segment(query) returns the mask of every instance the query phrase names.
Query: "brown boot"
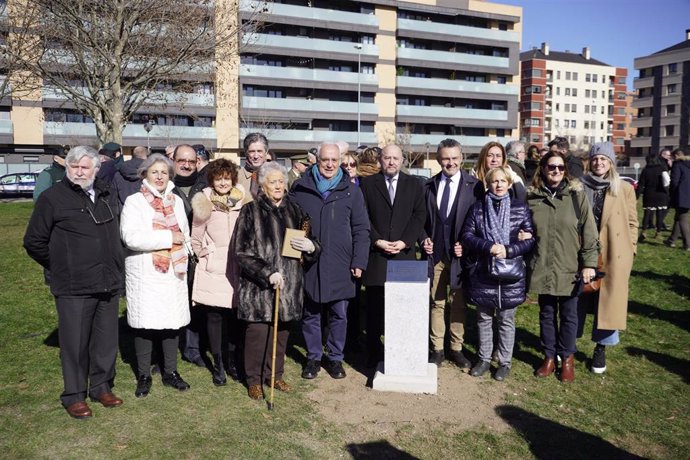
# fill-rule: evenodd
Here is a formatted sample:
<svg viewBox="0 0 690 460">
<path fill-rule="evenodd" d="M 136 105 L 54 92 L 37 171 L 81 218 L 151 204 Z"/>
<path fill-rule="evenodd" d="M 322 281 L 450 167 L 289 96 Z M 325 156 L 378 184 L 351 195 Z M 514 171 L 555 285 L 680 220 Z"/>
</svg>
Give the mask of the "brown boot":
<svg viewBox="0 0 690 460">
<path fill-rule="evenodd" d="M 574 365 L 574 355 L 570 354 L 562 363 L 560 377 L 560 382 L 570 382 L 574 381 L 575 376 Z"/>
<path fill-rule="evenodd" d="M 556 367 L 554 358 L 550 357 L 546 357 L 543 362 L 541 366 L 539 367 L 535 373 L 535 376 L 543 378 L 543 377 L 547 377 L 554 372 Z"/>
</svg>

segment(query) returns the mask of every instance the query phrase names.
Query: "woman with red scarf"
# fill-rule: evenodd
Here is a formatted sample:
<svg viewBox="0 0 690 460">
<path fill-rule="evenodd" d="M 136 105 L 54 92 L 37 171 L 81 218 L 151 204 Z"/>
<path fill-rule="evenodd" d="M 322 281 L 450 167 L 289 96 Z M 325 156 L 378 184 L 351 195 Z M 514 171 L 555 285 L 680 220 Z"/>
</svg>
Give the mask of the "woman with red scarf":
<svg viewBox="0 0 690 460">
<path fill-rule="evenodd" d="M 125 264 L 128 324 L 135 330 L 135 350 L 137 358 L 138 378 L 135 397 L 146 397 L 151 387 L 151 355 L 154 342 L 160 342 L 163 353 L 163 384 L 184 392 L 189 386 L 177 372 L 177 351 L 179 329 L 190 322 L 187 281 L 189 227 L 182 201 L 172 192 L 174 171 L 173 163 L 163 155 L 155 154 L 148 157 L 139 168 L 139 175 L 142 179 L 142 186 L 139 192 L 126 199 L 121 216 L 121 237 L 127 249 Z"/>
</svg>

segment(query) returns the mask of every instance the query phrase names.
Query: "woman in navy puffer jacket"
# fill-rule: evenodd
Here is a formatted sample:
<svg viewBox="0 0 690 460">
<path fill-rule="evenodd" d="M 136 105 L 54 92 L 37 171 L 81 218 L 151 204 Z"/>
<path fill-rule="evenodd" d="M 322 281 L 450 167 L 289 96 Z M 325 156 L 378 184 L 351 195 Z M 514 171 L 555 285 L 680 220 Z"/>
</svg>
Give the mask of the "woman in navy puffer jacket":
<svg viewBox="0 0 690 460">
<path fill-rule="evenodd" d="M 499 367 L 494 376 L 496 380 L 503 381 L 510 371 L 515 334 L 515 317 L 516 307 L 524 302 L 526 295 L 526 275 L 514 282 L 500 281 L 489 274 L 489 268 L 492 257 L 510 259 L 525 255 L 531 251 L 534 245 L 532 220 L 529 209 L 523 202 L 510 198 L 508 191 L 512 184 L 510 172 L 504 166 L 489 170 L 485 179 L 487 192 L 484 200 L 475 203 L 466 218 L 463 230 L 463 252 L 476 259 L 476 267 L 470 274 L 470 295 L 472 302 L 477 305 L 477 312 L 479 336 L 479 361 L 471 370 L 471 375 L 479 377 L 483 375 L 489 370 L 493 344 L 493 319 L 496 318 L 499 335 L 498 342 L 498 359 Z"/>
</svg>

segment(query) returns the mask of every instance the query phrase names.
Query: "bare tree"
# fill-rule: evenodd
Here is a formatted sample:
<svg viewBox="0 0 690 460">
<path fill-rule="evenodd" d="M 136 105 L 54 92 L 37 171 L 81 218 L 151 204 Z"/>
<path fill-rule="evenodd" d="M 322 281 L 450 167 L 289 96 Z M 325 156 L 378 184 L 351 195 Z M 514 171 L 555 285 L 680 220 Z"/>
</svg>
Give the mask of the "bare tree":
<svg viewBox="0 0 690 460">
<path fill-rule="evenodd" d="M 25 36 L 27 29 L 35 39 L 25 41 L 9 59 L 19 62 L 23 71 L 41 79 L 45 88 L 67 98 L 76 110 L 92 119 L 100 142 L 114 141 L 121 142 L 123 129 L 136 111 L 144 105 L 165 102 L 171 95 L 164 90 L 184 91 L 201 82 L 212 81 L 217 63 L 239 58 L 242 30 L 255 30 L 255 18 L 265 7 L 265 1 L 244 2 L 242 20 L 238 13 L 240 0 L 197 0 L 193 2 L 169 0 L 12 0 L 20 7 L 10 9 L 10 21 L 21 22 L 11 15 L 21 15 Z"/>
</svg>

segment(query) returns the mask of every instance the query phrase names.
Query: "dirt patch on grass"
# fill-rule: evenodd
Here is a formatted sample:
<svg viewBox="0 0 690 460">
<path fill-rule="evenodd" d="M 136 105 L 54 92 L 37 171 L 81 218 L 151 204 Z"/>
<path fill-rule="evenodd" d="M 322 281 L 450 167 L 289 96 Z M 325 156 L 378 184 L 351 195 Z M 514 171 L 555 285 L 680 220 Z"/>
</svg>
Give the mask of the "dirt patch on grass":
<svg viewBox="0 0 690 460">
<path fill-rule="evenodd" d="M 348 430 L 353 440 L 384 436 L 404 428 L 419 431 L 433 430 L 441 425 L 449 424 L 456 433 L 483 426 L 495 431 L 507 431 L 511 428 L 496 413 L 494 408 L 504 403 L 504 397 L 509 390 L 506 385 L 495 381 L 488 375 L 482 378 L 472 377 L 447 362 L 438 372 L 438 393 L 434 395 L 397 393 L 376 391 L 367 386 L 368 376 L 352 368 L 346 368 L 348 375 L 346 379 L 334 380 L 323 370 L 314 382 L 315 388 L 306 395 L 315 404 L 321 416 L 337 425 L 348 425 Z"/>
</svg>

